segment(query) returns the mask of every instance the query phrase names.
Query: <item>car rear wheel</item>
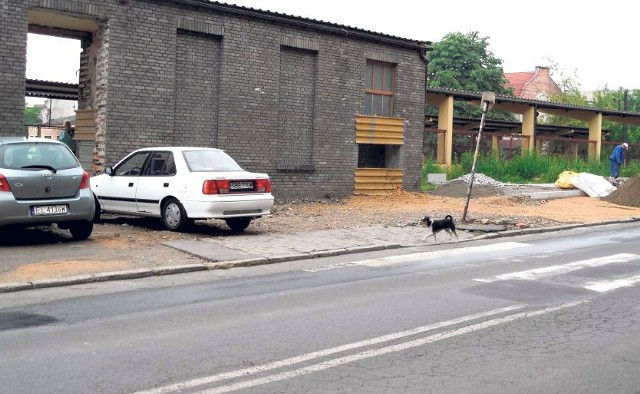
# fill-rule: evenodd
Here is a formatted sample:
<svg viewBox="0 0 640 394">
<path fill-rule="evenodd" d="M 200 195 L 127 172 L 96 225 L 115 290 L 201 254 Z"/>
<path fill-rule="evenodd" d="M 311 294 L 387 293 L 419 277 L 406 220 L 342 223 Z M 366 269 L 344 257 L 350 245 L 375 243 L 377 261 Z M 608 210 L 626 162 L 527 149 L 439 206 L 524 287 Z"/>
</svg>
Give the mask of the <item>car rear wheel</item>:
<svg viewBox="0 0 640 394">
<path fill-rule="evenodd" d="M 75 240 L 84 240 L 88 238 L 91 234 L 93 229 L 93 222 L 89 221 L 80 221 L 69 224 L 69 229 L 72 235 Z"/>
<path fill-rule="evenodd" d="M 177 199 L 171 198 L 164 203 L 162 210 L 162 220 L 165 227 L 166 228 L 171 231 L 179 231 L 184 229 L 188 225 L 189 221 L 183 206 Z"/>
<path fill-rule="evenodd" d="M 235 232 L 240 232 L 246 229 L 249 225 L 252 219 L 250 218 L 245 217 L 241 217 L 239 218 L 232 218 L 226 219 L 226 224 L 227 224 L 229 228 Z"/>
</svg>

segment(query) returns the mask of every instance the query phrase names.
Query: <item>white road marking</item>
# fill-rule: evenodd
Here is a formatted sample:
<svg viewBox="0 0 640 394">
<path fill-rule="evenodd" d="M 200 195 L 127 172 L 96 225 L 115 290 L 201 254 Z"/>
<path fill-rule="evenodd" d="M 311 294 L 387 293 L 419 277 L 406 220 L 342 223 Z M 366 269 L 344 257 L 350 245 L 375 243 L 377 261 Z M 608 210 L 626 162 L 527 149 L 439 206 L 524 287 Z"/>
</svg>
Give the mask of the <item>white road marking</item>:
<svg viewBox="0 0 640 394">
<path fill-rule="evenodd" d="M 588 284 L 582 287 L 586 288 L 586 289 L 598 292 L 605 292 L 623 287 L 631 287 L 640 282 L 640 276 L 633 276 L 633 277 L 608 281 L 597 281 L 586 283 Z"/>
<path fill-rule="evenodd" d="M 473 255 L 473 254 L 503 251 L 530 246 L 530 244 L 513 242 L 505 242 L 495 244 L 482 246 L 458 248 L 454 249 L 410 254 L 406 255 L 393 256 L 364 260 L 355 262 L 356 264 L 374 267 L 378 267 L 387 265 L 405 263 L 437 259 L 441 259 L 445 257 L 464 255 Z"/>
<path fill-rule="evenodd" d="M 557 265 L 516 272 L 498 275 L 490 278 L 479 278 L 473 280 L 487 283 L 503 280 L 535 280 L 547 276 L 563 274 L 589 267 L 598 267 L 616 263 L 625 263 L 631 261 L 640 259 L 640 256 L 633 254 L 622 253 L 614 255 L 590 259 L 578 261 L 561 265 Z"/>
<path fill-rule="evenodd" d="M 521 304 L 506 307 L 453 319 L 446 321 L 419 327 L 413 329 L 389 334 L 331 348 L 309 353 L 262 365 L 205 377 L 143 391 L 138 392 L 134 394 L 159 394 L 173 392 L 230 379 L 259 373 L 300 363 L 346 351 L 360 348 L 400 339 L 404 337 L 420 334 L 430 331 L 443 328 L 454 325 L 513 311 L 524 308 Z"/>
<path fill-rule="evenodd" d="M 311 272 L 313 273 L 323 271 L 341 268 L 344 268 L 354 266 L 358 264 L 354 263 L 350 263 L 346 262 L 348 263 L 341 263 L 326 265 L 321 266 L 307 269 L 303 269 L 302 271 Z"/>
<path fill-rule="evenodd" d="M 309 366 L 264 377 L 240 382 L 202 391 L 203 394 L 219 394 L 262 385 L 283 380 L 295 378 L 304 375 L 321 371 L 338 366 L 364 359 L 375 357 L 405 350 L 421 346 L 457 336 L 466 334 L 520 319 L 537 316 L 576 306 L 588 301 L 579 301 L 554 307 L 546 308 L 531 312 L 521 312 L 508 316 L 502 317 L 439 333 L 425 337 L 377 349 L 368 350 L 355 354 L 337 358 Z"/>
</svg>

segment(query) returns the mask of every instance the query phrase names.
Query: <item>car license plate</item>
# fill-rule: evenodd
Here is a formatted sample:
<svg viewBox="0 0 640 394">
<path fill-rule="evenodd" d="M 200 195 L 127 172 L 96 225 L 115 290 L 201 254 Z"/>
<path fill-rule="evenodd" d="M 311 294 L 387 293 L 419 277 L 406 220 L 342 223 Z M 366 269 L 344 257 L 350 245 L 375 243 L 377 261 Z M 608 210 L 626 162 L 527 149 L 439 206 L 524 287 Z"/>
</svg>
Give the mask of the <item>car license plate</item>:
<svg viewBox="0 0 640 394">
<path fill-rule="evenodd" d="M 254 188 L 254 183 L 251 181 L 234 181 L 230 182 L 230 189 L 233 190 L 253 190 Z"/>
<path fill-rule="evenodd" d="M 31 206 L 31 212 L 32 216 L 53 215 L 65 214 L 68 213 L 68 205 L 46 205 L 44 206 Z"/>
</svg>

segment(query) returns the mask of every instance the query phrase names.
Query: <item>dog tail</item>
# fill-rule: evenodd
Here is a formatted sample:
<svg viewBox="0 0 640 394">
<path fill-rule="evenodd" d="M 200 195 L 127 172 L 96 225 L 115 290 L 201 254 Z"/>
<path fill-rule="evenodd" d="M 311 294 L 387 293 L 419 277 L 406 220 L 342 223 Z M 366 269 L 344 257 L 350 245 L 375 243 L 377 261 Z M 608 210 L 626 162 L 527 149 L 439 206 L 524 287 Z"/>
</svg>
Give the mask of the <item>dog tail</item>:
<svg viewBox="0 0 640 394">
<path fill-rule="evenodd" d="M 451 215 L 447 215 L 446 214 L 445 219 L 452 220 L 453 220 L 452 216 Z"/>
</svg>

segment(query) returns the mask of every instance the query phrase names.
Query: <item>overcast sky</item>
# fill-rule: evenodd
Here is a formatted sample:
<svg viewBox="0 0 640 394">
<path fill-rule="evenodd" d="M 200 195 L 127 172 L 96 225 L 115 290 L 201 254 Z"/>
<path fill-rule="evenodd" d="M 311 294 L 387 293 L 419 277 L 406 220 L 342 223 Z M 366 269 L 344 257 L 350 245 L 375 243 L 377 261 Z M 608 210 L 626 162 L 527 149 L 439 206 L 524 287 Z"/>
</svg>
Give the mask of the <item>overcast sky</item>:
<svg viewBox="0 0 640 394">
<path fill-rule="evenodd" d="M 491 52 L 503 62 L 504 72 L 534 71 L 536 66 L 547 66 L 549 58 L 566 74 L 571 76 L 582 85 L 582 90 L 587 91 L 599 89 L 640 88 L 640 60 L 637 28 L 640 5 L 633 0 L 609 0 L 605 2 L 566 0 L 511 1 L 493 0 L 476 1 L 466 0 L 436 1 L 402 0 L 380 1 L 340 0 L 306 1 L 302 0 L 238 0 L 225 3 L 299 16 L 368 30 L 414 40 L 439 41 L 448 33 L 478 31 L 482 37 L 488 37 Z M 76 73 L 79 67 L 79 41 L 29 35 L 27 65 L 27 78 L 66 82 L 77 82 Z"/>
</svg>

